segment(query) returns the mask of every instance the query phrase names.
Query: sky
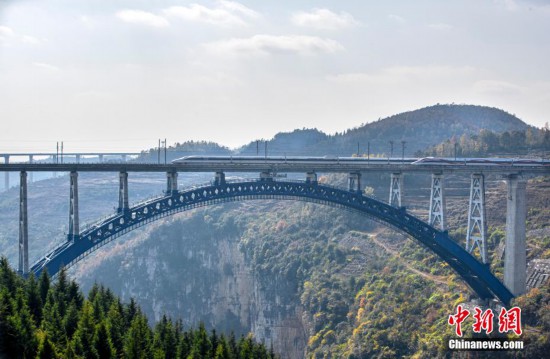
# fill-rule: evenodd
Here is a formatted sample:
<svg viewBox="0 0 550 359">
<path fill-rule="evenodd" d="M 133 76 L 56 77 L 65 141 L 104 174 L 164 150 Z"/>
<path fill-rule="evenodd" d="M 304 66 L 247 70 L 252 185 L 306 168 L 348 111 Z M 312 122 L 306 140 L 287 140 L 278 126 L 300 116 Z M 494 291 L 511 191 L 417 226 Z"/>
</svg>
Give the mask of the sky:
<svg viewBox="0 0 550 359">
<path fill-rule="evenodd" d="M 327 133 L 341 132 L 391 115 L 440 103 L 473 104 L 500 108 L 539 128 L 550 119 L 550 0 L 470 0 L 322 1 L 196 0 L 192 1 L 142 0 L 0 0 L 0 152 L 55 151 L 56 141 L 64 141 L 65 152 L 88 151 L 135 151 L 156 146 L 159 138 L 167 138 L 168 144 L 190 140 L 209 140 L 235 148 L 257 139 L 269 139 L 279 132 L 302 128 L 316 128 Z"/>
</svg>

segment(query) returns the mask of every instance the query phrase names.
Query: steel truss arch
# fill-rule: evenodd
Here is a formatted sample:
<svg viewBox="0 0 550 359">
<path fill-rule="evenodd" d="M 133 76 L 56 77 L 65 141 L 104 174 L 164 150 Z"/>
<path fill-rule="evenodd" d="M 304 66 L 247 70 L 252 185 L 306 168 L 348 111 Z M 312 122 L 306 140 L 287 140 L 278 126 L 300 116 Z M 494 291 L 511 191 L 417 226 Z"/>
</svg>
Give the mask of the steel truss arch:
<svg viewBox="0 0 550 359">
<path fill-rule="evenodd" d="M 426 223 L 406 212 L 404 208 L 396 208 L 384 203 L 356 192 L 314 183 L 264 180 L 215 184 L 183 191 L 177 191 L 137 205 L 125 212 L 118 213 L 84 230 L 78 238 L 66 242 L 32 265 L 31 271 L 37 276 L 45 269 L 53 276 L 64 266 L 70 267 L 107 243 L 135 229 L 162 218 L 191 209 L 216 204 L 237 201 L 260 199 L 295 200 L 317 203 L 358 212 L 405 233 L 416 239 L 431 250 L 452 267 L 475 292 L 482 299 L 498 299 L 507 306 L 514 296 L 490 271 L 488 266 L 479 262 L 469 253 L 450 238 L 446 232 L 439 231 Z"/>
</svg>

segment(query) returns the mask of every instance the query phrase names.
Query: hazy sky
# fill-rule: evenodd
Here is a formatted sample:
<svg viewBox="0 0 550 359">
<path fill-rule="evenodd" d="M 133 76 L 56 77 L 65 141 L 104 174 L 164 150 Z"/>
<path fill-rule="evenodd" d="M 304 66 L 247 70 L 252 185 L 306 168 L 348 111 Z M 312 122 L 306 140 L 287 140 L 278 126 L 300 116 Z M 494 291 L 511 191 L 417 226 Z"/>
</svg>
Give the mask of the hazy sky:
<svg viewBox="0 0 550 359">
<path fill-rule="evenodd" d="M 550 1 L 529 0 L 275 1 L 244 0 L 240 1 L 46 0 L 0 1 L 0 151 L 55 150 L 55 141 L 64 140 L 66 152 L 88 150 L 135 150 L 154 146 L 159 138 L 168 138 L 168 142 L 209 139 L 234 148 L 257 138 L 271 138 L 275 133 L 305 127 L 315 127 L 330 134 L 393 114 L 439 103 L 466 103 L 499 107 L 538 127 L 550 120 Z"/>
</svg>

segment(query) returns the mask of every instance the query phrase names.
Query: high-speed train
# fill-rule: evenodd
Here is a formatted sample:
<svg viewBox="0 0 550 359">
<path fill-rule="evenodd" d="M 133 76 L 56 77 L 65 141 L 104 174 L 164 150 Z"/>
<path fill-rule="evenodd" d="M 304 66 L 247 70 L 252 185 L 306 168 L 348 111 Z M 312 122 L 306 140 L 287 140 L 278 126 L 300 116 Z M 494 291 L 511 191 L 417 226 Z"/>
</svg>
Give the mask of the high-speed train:
<svg viewBox="0 0 550 359">
<path fill-rule="evenodd" d="M 410 164 L 419 159 L 416 158 L 378 158 L 354 157 L 322 156 L 323 157 L 298 156 L 214 156 L 187 156 L 172 161 L 173 164 L 198 164 L 221 163 L 244 164 L 259 164 L 274 163 L 301 164 L 328 164 L 336 162 L 340 164 L 375 163 Z"/>
<path fill-rule="evenodd" d="M 173 164 L 188 165 L 203 165 L 222 164 L 245 165 L 285 164 L 294 165 L 326 165 L 337 164 L 341 165 L 364 164 L 383 164 L 425 166 L 494 166 L 541 167 L 550 168 L 550 160 L 540 159 L 498 158 L 439 158 L 435 157 L 415 158 L 389 158 L 373 157 L 369 158 L 363 157 L 349 157 L 327 156 L 317 157 L 307 156 L 207 156 L 193 155 L 180 158 L 172 161 Z"/>
<path fill-rule="evenodd" d="M 456 158 L 458 159 L 450 158 L 446 158 L 426 157 L 418 159 L 411 164 L 416 165 L 475 165 L 498 166 L 550 166 L 550 160 L 538 159 L 505 158 Z"/>
</svg>

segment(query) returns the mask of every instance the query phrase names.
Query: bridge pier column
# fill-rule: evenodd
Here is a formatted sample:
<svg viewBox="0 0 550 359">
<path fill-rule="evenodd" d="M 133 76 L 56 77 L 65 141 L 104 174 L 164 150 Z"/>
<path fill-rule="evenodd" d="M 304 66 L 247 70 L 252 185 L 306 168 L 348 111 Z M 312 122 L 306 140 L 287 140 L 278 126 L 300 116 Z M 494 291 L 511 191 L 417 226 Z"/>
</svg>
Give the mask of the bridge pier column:
<svg viewBox="0 0 550 359">
<path fill-rule="evenodd" d="M 318 182 L 317 175 L 315 172 L 308 172 L 306 176 L 306 183 L 315 184 L 319 183 Z"/>
<path fill-rule="evenodd" d="M 444 177 L 442 173 L 434 174 L 432 176 L 432 180 L 430 200 L 429 219 L 429 224 L 436 228 L 439 227 L 443 232 L 446 228 L 446 200 L 444 194 Z"/>
<path fill-rule="evenodd" d="M 32 164 L 34 162 L 34 158 L 32 154 L 30 155 L 29 156 L 29 164 Z M 33 172 L 30 172 L 29 177 L 30 177 L 30 181 L 32 184 L 33 180 Z"/>
<path fill-rule="evenodd" d="M 80 154 L 76 154 L 76 162 L 79 163 L 80 163 L 81 157 L 81 155 Z"/>
<path fill-rule="evenodd" d="M 68 240 L 73 240 L 78 239 L 79 235 L 79 218 L 78 195 L 78 172 L 74 171 L 70 171 L 70 191 L 69 214 L 69 227 Z"/>
<path fill-rule="evenodd" d="M 127 160 L 127 155 L 125 154 L 124 153 L 121 157 L 123 162 L 126 162 Z"/>
<path fill-rule="evenodd" d="M 350 173 L 348 179 L 348 187 L 349 191 L 354 192 L 360 192 L 362 191 L 361 186 L 361 174 L 358 172 L 354 173 Z"/>
<path fill-rule="evenodd" d="M 10 185 L 9 180 L 10 180 L 9 176 L 9 172 L 6 171 L 5 174 L 5 183 L 4 187 L 6 191 L 9 190 Z M 9 156 L 5 155 L 7 156 L 4 156 L 4 162 L 5 164 L 9 164 Z"/>
<path fill-rule="evenodd" d="M 472 254 L 476 247 L 479 249 L 479 253 L 482 263 L 487 263 L 486 244 L 486 232 L 485 209 L 485 199 L 484 174 L 472 174 L 471 179 L 471 185 L 468 215 L 468 226 L 466 242 L 466 250 Z"/>
<path fill-rule="evenodd" d="M 269 172 L 261 172 L 260 175 L 260 180 L 263 181 L 272 181 L 273 179 L 273 174 Z"/>
<path fill-rule="evenodd" d="M 516 296 L 525 293 L 526 289 L 526 215 L 527 211 L 526 206 L 526 181 L 518 176 L 512 175 L 507 177 L 507 206 L 506 229 L 505 257 L 504 268 L 504 283 L 509 290 Z"/>
<path fill-rule="evenodd" d="M 176 193 L 177 191 L 177 181 L 178 173 L 176 172 L 167 172 L 167 184 L 166 193 L 172 195 Z"/>
<path fill-rule="evenodd" d="M 226 183 L 225 177 L 225 173 L 223 172 L 216 172 L 215 175 L 215 185 L 222 185 Z"/>
<path fill-rule="evenodd" d="M 58 162 L 58 157 L 57 155 L 53 155 L 52 158 L 53 159 L 53 163 L 57 164 Z M 52 174 L 54 179 L 55 178 L 57 177 L 57 173 L 55 170 Z"/>
<path fill-rule="evenodd" d="M 390 190 L 389 199 L 388 203 L 392 206 L 397 207 L 402 207 L 402 195 L 403 181 L 403 177 L 401 173 L 392 173 L 391 176 Z"/>
<path fill-rule="evenodd" d="M 27 274 L 29 270 L 28 257 L 28 223 L 27 200 L 27 173 L 23 170 L 20 174 L 20 189 L 19 212 L 19 264 L 18 269 L 19 273 L 23 274 Z"/>
<path fill-rule="evenodd" d="M 104 159 L 104 155 L 103 154 L 99 154 L 98 157 L 100 163 L 102 163 Z"/>
<path fill-rule="evenodd" d="M 127 172 L 123 171 L 122 170 L 119 174 L 119 205 L 117 211 L 119 213 L 127 212 L 129 209 L 128 186 L 128 176 Z"/>
</svg>

